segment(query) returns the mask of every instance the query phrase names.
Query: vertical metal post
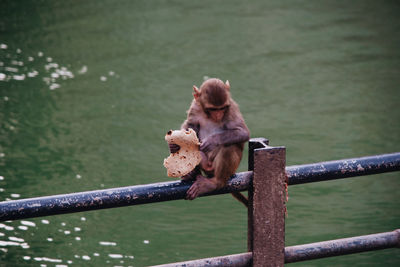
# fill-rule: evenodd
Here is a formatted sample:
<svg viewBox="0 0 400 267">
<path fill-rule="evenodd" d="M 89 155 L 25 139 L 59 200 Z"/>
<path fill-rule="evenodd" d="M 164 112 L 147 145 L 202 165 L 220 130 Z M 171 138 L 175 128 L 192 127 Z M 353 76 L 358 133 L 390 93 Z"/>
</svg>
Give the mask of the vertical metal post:
<svg viewBox="0 0 400 267">
<path fill-rule="evenodd" d="M 253 251 L 253 187 L 252 182 L 249 186 L 248 191 L 248 251 L 251 252 Z M 269 140 L 264 138 L 253 138 L 249 140 L 248 145 L 249 149 L 248 156 L 248 170 L 253 172 L 254 168 L 254 151 L 255 149 L 264 148 L 268 146 L 269 142 Z"/>
<path fill-rule="evenodd" d="M 285 147 L 268 147 L 265 142 L 258 139 L 256 146 L 252 141 L 251 148 L 255 150 L 248 152 L 254 155 L 253 164 L 248 166 L 253 168 L 253 183 L 249 192 L 249 233 L 248 246 L 249 250 L 253 252 L 253 266 L 284 266 L 284 243 L 285 203 L 284 205 L 285 198 L 284 189 L 286 177 L 285 172 Z"/>
</svg>

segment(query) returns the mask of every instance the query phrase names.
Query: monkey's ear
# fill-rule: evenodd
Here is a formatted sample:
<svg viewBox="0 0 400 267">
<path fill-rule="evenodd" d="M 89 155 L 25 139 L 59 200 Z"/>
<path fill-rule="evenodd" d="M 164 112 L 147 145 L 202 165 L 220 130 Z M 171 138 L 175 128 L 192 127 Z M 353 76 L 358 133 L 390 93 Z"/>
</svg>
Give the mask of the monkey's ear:
<svg viewBox="0 0 400 267">
<path fill-rule="evenodd" d="M 229 80 L 226 80 L 225 86 L 228 91 L 230 91 L 230 85 Z"/>
<path fill-rule="evenodd" d="M 194 90 L 193 95 L 196 101 L 199 97 L 200 97 L 201 93 L 199 89 L 194 85 L 193 86 L 193 92 Z"/>
</svg>

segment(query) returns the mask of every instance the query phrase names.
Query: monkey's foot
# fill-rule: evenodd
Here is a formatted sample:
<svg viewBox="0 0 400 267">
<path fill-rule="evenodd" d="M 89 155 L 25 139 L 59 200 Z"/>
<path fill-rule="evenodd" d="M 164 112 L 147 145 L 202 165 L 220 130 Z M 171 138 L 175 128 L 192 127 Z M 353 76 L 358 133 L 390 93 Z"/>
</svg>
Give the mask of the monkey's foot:
<svg viewBox="0 0 400 267">
<path fill-rule="evenodd" d="M 217 184 L 213 183 L 211 179 L 205 178 L 204 176 L 198 175 L 195 182 L 194 183 L 189 189 L 186 195 L 186 199 L 192 200 L 199 196 L 217 189 Z"/>
</svg>

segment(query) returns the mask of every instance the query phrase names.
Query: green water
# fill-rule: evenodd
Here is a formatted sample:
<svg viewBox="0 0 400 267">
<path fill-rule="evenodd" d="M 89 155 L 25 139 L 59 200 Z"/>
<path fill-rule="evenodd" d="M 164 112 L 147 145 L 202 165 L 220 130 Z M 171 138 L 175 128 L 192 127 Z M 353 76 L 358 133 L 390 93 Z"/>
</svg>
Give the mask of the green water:
<svg viewBox="0 0 400 267">
<path fill-rule="evenodd" d="M 287 165 L 316 162 L 400 151 L 400 4 L 395 1 L 91 1 L 0 1 L 0 200 L 15 199 L 166 181 L 170 181 L 162 164 L 169 151 L 163 137 L 167 130 L 179 128 L 191 100 L 192 84 L 200 85 L 206 76 L 230 80 L 233 96 L 239 104 L 252 136 L 270 138 L 271 145 L 287 147 Z M 0 224 L 0 266 L 142 266 L 245 252 L 247 248 L 247 211 L 228 194 L 189 201 L 179 201 L 9 222 Z M 290 187 L 286 231 L 286 246 L 400 229 L 400 173 L 387 174 Z M 398 248 L 293 264 L 293 266 L 400 266 L 400 254 Z M 247 170 L 246 154 L 239 171 Z"/>
</svg>

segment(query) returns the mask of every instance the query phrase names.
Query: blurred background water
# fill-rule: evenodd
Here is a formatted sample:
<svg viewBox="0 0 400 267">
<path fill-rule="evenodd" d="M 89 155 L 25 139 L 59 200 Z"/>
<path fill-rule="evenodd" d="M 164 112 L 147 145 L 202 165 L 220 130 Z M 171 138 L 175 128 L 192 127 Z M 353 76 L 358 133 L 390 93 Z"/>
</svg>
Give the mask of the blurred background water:
<svg viewBox="0 0 400 267">
<path fill-rule="evenodd" d="M 191 100 L 191 87 L 209 77 L 218 77 L 231 83 L 233 96 L 239 104 L 253 137 L 267 137 L 274 146 L 287 146 L 287 165 L 316 162 L 400 151 L 400 4 L 396 1 L 185 1 L 16 1 L 0 0 L 0 201 L 166 181 L 170 181 L 162 164 L 169 151 L 163 137 L 167 130 L 179 128 Z M 230 194 L 187 201 L 179 201 L 1 223 L 0 228 L 0 266 L 141 266 L 245 252 L 247 248 L 247 212 Z M 286 246 L 400 229 L 400 174 L 393 173 L 289 187 L 288 217 L 286 221 Z M 400 253 L 396 248 L 294 264 L 292 266 L 400 266 Z M 247 150 L 238 172 L 247 169 Z"/>
</svg>

